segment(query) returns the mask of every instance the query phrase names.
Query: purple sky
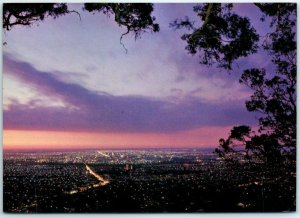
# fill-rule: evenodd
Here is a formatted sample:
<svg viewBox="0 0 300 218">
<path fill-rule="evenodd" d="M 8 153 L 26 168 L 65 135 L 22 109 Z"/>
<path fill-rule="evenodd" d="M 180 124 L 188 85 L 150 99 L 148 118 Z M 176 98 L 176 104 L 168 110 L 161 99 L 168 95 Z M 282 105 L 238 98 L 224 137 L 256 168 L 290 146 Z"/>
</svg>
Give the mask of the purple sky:
<svg viewBox="0 0 300 218">
<path fill-rule="evenodd" d="M 245 102 L 251 92 L 237 82 L 242 69 L 255 66 L 269 67 L 270 61 L 262 54 L 255 55 L 249 58 L 239 60 L 239 68 L 235 67 L 235 72 L 228 73 L 216 68 L 208 68 L 199 64 L 198 57 L 187 54 L 185 47 L 185 42 L 180 39 L 183 31 L 175 31 L 169 28 L 169 23 L 186 15 L 195 18 L 192 9 L 193 4 L 155 4 L 154 14 L 161 28 L 161 32 L 153 34 L 145 33 L 136 42 L 131 34 L 124 37 L 123 42 L 128 51 L 127 55 L 119 42 L 120 36 L 126 30 L 119 27 L 112 19 L 100 14 L 93 15 L 81 10 L 82 5 L 75 5 L 71 7 L 79 10 L 82 18 L 81 22 L 75 13 L 55 20 L 49 18 L 39 24 L 28 27 L 17 27 L 4 34 L 4 40 L 8 43 L 3 47 L 4 83 L 4 129 L 39 130 L 93 131 L 112 132 L 177 132 L 205 127 L 220 127 L 255 123 L 254 115 L 246 111 Z M 257 19 L 252 24 L 263 34 L 267 28 L 258 20 L 259 15 L 258 11 L 250 5 L 242 4 L 235 7 L 237 12 Z"/>
</svg>

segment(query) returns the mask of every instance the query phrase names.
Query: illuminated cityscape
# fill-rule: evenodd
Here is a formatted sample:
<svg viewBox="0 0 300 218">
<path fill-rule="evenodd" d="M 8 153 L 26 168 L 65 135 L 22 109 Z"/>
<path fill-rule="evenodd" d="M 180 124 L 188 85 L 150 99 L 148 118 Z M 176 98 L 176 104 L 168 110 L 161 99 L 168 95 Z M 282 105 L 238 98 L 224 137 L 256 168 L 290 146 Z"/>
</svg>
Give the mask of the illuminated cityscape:
<svg viewBox="0 0 300 218">
<path fill-rule="evenodd" d="M 218 211 L 222 212 L 229 211 L 278 211 L 293 210 L 295 198 L 295 177 L 292 170 L 284 169 L 280 172 L 275 170 L 263 170 L 259 164 L 254 167 L 241 164 L 235 172 L 209 149 L 136 149 L 134 150 L 108 150 L 104 151 L 91 150 L 87 151 L 9 152 L 4 152 L 4 211 L 16 213 L 23 212 L 27 213 L 46 212 L 209 212 Z"/>
</svg>

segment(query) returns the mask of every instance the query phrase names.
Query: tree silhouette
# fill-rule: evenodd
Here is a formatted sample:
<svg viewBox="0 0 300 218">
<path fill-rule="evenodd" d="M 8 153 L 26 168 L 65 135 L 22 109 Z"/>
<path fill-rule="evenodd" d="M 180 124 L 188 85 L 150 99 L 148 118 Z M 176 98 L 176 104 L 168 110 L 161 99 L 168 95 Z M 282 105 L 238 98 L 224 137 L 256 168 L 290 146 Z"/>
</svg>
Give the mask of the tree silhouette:
<svg viewBox="0 0 300 218">
<path fill-rule="evenodd" d="M 187 42 L 187 51 L 192 54 L 199 54 L 200 64 L 212 65 L 216 64 L 217 66 L 228 70 L 232 70 L 232 64 L 241 57 L 246 57 L 251 54 L 256 53 L 259 49 L 267 52 L 272 58 L 272 63 L 275 70 L 272 71 L 262 68 L 245 69 L 239 81 L 251 89 L 253 93 L 250 100 L 246 101 L 246 107 L 248 111 L 261 113 L 258 122 L 258 131 L 252 131 L 250 127 L 246 126 L 239 126 L 233 127 L 227 139 L 220 139 L 219 143 L 220 145 L 215 151 L 226 160 L 237 161 L 242 157 L 248 160 L 262 160 L 266 163 L 280 163 L 287 160 L 295 160 L 296 154 L 296 4 L 290 3 L 273 3 L 255 4 L 262 13 L 261 22 L 267 22 L 266 17 L 270 18 L 269 26 L 272 31 L 265 36 L 259 36 L 247 17 L 241 17 L 232 10 L 233 4 L 220 4 L 210 3 L 195 6 L 194 10 L 200 18 L 202 22 L 201 27 L 195 27 L 195 22 L 190 21 L 187 17 L 183 20 L 176 20 L 170 25 L 175 28 L 186 28 L 193 33 L 185 34 L 181 38 Z"/>
<path fill-rule="evenodd" d="M 147 30 L 155 32 L 159 32 L 159 25 L 155 21 L 155 17 L 151 16 L 151 14 L 153 11 L 153 5 L 148 3 L 85 3 L 83 9 L 89 12 L 101 12 L 108 15 L 113 15 L 117 24 L 127 28 L 127 32 L 125 32 L 122 36 L 130 32 L 134 33 L 136 38 L 140 36 L 141 33 Z M 3 28 L 8 31 L 12 29 L 15 25 L 22 25 L 29 26 L 35 23 L 42 21 L 47 17 L 57 18 L 64 15 L 71 13 L 77 13 L 80 17 L 80 14 L 76 11 L 68 9 L 68 5 L 65 3 L 5 3 L 3 6 Z"/>
<path fill-rule="evenodd" d="M 36 22 L 44 20 L 45 17 L 50 16 L 54 18 L 70 13 L 66 4 L 50 3 L 39 4 L 37 3 L 4 3 L 3 6 L 3 28 L 8 31 L 12 29 L 15 25 L 31 25 Z"/>
<path fill-rule="evenodd" d="M 232 62 L 240 57 L 244 57 L 257 51 L 259 37 L 255 29 L 251 27 L 249 19 L 245 17 L 242 17 L 232 12 L 233 4 L 224 4 L 226 5 L 211 3 L 209 4 L 204 4 L 195 6 L 194 11 L 199 17 L 202 22 L 202 26 L 198 27 L 186 17 L 185 20 L 176 20 L 171 25 L 171 27 L 178 28 L 185 27 L 193 30 L 193 32 L 182 36 L 183 40 L 187 41 L 187 51 L 192 54 L 200 53 L 200 63 L 210 65 L 217 63 L 219 67 L 223 67 L 227 69 L 232 69 Z"/>
<path fill-rule="evenodd" d="M 141 33 L 147 31 L 145 30 L 150 30 L 154 32 L 159 32 L 159 26 L 155 21 L 155 17 L 151 17 L 151 13 L 153 12 L 153 5 L 151 4 L 139 3 L 141 4 L 133 3 L 122 3 L 118 4 L 114 3 L 85 3 L 84 6 L 85 10 L 92 12 L 101 12 L 108 15 L 114 14 L 116 23 L 121 26 L 125 26 L 127 28 L 127 32 L 122 35 L 124 35 L 130 32 L 134 33 L 136 38 L 140 36 Z"/>
</svg>

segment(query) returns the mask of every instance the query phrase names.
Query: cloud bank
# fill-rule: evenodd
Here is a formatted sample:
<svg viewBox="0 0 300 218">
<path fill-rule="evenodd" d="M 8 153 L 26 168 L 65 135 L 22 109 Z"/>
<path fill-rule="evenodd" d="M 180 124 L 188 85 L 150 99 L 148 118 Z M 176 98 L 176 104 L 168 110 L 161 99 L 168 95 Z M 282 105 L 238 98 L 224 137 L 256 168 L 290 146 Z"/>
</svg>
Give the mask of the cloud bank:
<svg viewBox="0 0 300 218">
<path fill-rule="evenodd" d="M 34 100 L 28 104 L 23 104 L 13 101 L 3 113 L 4 129 L 56 130 L 119 132 L 174 132 L 202 127 L 235 125 L 242 124 L 254 124 L 254 116 L 245 110 L 244 102 L 238 101 L 230 101 L 217 103 L 193 97 L 186 97 L 175 103 L 162 99 L 157 99 L 139 96 L 116 96 L 105 93 L 92 91 L 78 84 L 70 83 L 60 80 L 56 73 L 46 72 L 38 70 L 28 63 L 18 61 L 4 54 L 3 64 L 5 74 L 9 74 L 21 80 L 24 84 L 32 86 L 42 94 L 48 96 L 58 97 L 68 106 L 64 107 L 52 107 L 35 104 Z"/>
</svg>

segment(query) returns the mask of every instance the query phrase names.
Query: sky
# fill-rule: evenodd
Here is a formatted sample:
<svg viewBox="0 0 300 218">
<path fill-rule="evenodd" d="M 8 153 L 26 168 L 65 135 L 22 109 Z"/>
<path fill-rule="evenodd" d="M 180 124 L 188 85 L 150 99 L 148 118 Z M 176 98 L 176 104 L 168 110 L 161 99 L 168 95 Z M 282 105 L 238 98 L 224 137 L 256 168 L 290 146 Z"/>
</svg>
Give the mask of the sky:
<svg viewBox="0 0 300 218">
<path fill-rule="evenodd" d="M 111 148 L 152 147 L 216 147 L 220 138 L 228 136 L 230 129 L 234 126 L 244 124 L 254 126 L 256 122 L 255 115 L 246 111 L 245 102 L 252 93 L 237 81 L 243 68 L 254 66 L 269 67 L 270 63 L 264 54 L 260 53 L 238 61 L 239 67 L 235 66 L 234 72 L 227 72 L 218 68 L 200 65 L 198 55 L 192 56 L 185 50 L 186 43 L 179 38 L 184 32 L 183 30 L 175 31 L 168 25 L 177 18 L 182 18 L 186 15 L 197 20 L 192 10 L 193 4 L 155 4 L 153 14 L 160 25 L 160 33 L 145 33 L 136 41 L 131 33 L 123 37 L 123 43 L 127 50 L 120 44 L 120 37 L 126 30 L 115 23 L 112 18 L 101 14 L 93 14 L 82 11 L 82 4 L 68 5 L 81 13 L 81 21 L 77 14 L 70 14 L 56 19 L 48 18 L 41 22 L 29 27 L 19 26 L 3 33 L 3 40 L 7 43 L 3 48 L 3 138 L 4 149 L 30 149 Z M 239 14 L 250 17 L 255 28 L 263 34 L 267 27 L 257 19 L 260 13 L 250 4 L 236 4 L 235 9 Z"/>
</svg>

